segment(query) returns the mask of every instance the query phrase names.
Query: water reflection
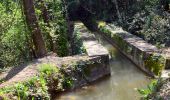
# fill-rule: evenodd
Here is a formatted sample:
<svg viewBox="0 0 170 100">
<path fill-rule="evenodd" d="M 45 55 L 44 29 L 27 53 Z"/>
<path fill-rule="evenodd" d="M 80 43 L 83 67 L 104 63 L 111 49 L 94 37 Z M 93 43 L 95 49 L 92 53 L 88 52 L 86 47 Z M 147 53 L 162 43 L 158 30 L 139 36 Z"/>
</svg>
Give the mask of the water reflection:
<svg viewBox="0 0 170 100">
<path fill-rule="evenodd" d="M 106 41 L 102 39 L 102 38 L 98 36 L 100 39 L 101 44 L 107 48 L 109 50 L 111 59 L 110 63 L 111 71 L 111 77 L 92 85 L 81 88 L 83 89 L 78 89 L 74 91 L 67 93 L 57 97 L 55 100 L 139 100 L 140 96 L 136 90 L 136 88 L 144 88 L 150 81 L 138 68 L 126 58 L 119 53 L 115 48 Z"/>
</svg>

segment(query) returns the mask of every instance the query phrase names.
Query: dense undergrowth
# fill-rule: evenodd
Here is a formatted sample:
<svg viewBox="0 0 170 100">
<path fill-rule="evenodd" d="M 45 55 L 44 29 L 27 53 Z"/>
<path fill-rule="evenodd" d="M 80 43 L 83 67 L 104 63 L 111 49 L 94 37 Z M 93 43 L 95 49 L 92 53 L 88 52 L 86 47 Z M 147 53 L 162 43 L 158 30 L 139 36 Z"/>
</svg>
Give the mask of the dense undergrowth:
<svg viewBox="0 0 170 100">
<path fill-rule="evenodd" d="M 159 89 L 163 82 L 161 78 L 157 79 L 159 80 L 152 80 L 152 82 L 146 87 L 148 88 L 142 89 L 138 89 L 138 91 L 141 95 L 141 100 L 162 100 L 162 98 L 158 96 L 156 96 L 156 93 Z"/>
<path fill-rule="evenodd" d="M 86 51 L 83 45 L 83 42 L 80 37 L 81 32 L 78 30 L 74 30 L 73 36 L 74 40 L 74 41 L 73 45 L 74 43 L 73 50 L 73 55 L 80 54 L 85 54 L 86 52 Z"/>
<path fill-rule="evenodd" d="M 38 70 L 39 74 L 23 82 L 17 83 L 12 85 L 6 86 L 0 89 L 0 97 L 4 99 L 1 100 L 49 100 L 51 99 L 51 95 L 54 91 L 55 93 L 63 91 L 70 89 L 74 89 L 77 82 L 79 83 L 77 79 L 80 78 L 82 78 L 79 80 L 85 80 L 88 75 L 90 74 L 89 70 L 86 65 L 87 64 L 91 64 L 94 62 L 88 61 L 79 61 L 71 64 L 67 64 L 63 65 L 60 67 L 56 67 L 55 65 L 51 64 L 40 64 Z"/>
<path fill-rule="evenodd" d="M 27 81 L 21 83 L 17 83 L 17 84 L 5 87 L 0 89 L 0 94 L 2 99 L 3 98 L 5 100 L 50 100 L 50 91 L 53 90 L 58 91 L 62 91 L 66 88 L 67 88 L 71 87 L 72 83 L 71 82 L 71 78 L 70 78 L 63 73 L 62 73 L 60 69 L 53 65 L 49 64 L 44 64 L 40 66 L 39 69 L 40 74 L 32 78 Z"/>
<path fill-rule="evenodd" d="M 47 81 L 47 77 L 49 77 L 48 75 L 52 74 L 53 73 L 58 70 L 53 66 L 48 65 L 44 65 L 38 70 L 42 73 L 41 74 L 32 78 L 25 82 L 15 84 L 15 85 L 8 86 L 0 89 L 1 98 L 3 98 L 5 100 L 34 100 L 39 99 L 48 100 L 50 97 L 48 93 Z"/>
<path fill-rule="evenodd" d="M 29 51 L 29 36 L 28 31 L 25 24 L 21 8 L 18 1 L 16 2 L 11 1 L 13 0 L 9 0 L 5 1 L 0 1 L 0 13 L 1 11 L 0 20 L 0 57 L 0 66 L 1 68 L 13 65 L 17 65 L 20 63 L 25 62 L 23 61 L 30 58 Z"/>
<path fill-rule="evenodd" d="M 142 89 L 138 89 L 138 91 L 141 95 L 141 100 L 169 100 L 169 93 L 170 93 L 169 89 L 169 85 L 170 79 L 168 78 L 169 79 L 157 78 L 159 79 L 152 80 L 152 82 L 146 87 L 148 88 Z"/>
<path fill-rule="evenodd" d="M 23 63 L 31 60 L 35 58 L 35 54 L 33 42 L 31 38 L 31 33 L 26 24 L 25 17 L 24 13 L 23 15 L 23 11 L 22 2 L 19 0 L 4 0 L 0 1 L 0 13 L 1 11 L 0 20 L 0 69 L 13 66 L 17 66 Z M 54 1 L 50 0 L 45 1 L 46 6 L 47 6 L 49 21 L 48 23 L 44 22 L 44 20 L 42 16 L 43 11 L 42 13 L 41 6 L 42 4 L 35 0 L 35 8 L 38 21 L 39 24 L 41 29 L 46 46 L 47 51 L 49 52 L 54 51 L 59 56 L 67 56 L 68 54 L 68 49 L 69 45 L 68 41 L 66 20 L 65 18 L 63 5 L 61 0 L 55 0 Z M 50 37 L 52 38 L 53 45 L 49 43 L 51 42 Z"/>
<path fill-rule="evenodd" d="M 128 11 L 133 13 L 128 13 L 125 19 L 123 24 L 120 25 L 123 26 L 125 30 L 129 31 L 130 33 L 134 34 L 155 45 L 160 48 L 163 47 L 169 47 L 170 45 L 170 37 L 169 32 L 170 34 L 169 23 L 170 19 L 169 18 L 170 13 L 169 13 L 162 8 L 162 5 L 160 5 L 160 1 L 158 0 L 145 0 L 139 4 L 137 4 L 133 6 Z M 136 9 L 136 11 L 133 10 Z"/>
</svg>

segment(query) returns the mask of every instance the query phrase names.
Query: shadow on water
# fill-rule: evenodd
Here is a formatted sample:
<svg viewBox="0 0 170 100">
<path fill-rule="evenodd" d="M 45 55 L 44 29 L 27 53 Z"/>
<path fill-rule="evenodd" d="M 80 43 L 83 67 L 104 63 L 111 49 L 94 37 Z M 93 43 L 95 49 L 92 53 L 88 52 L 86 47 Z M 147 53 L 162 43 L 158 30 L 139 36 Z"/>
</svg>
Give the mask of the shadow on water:
<svg viewBox="0 0 170 100">
<path fill-rule="evenodd" d="M 139 100 L 140 98 L 140 96 L 136 90 L 138 88 L 145 88 L 150 81 L 150 79 L 141 71 L 130 61 L 119 52 L 109 43 L 99 36 L 96 36 L 99 38 L 99 42 L 105 47 L 109 50 L 110 54 L 110 58 L 111 76 L 110 78 L 104 79 L 101 81 L 95 82 L 95 84 L 92 84 L 82 88 L 83 89 L 79 89 L 65 93 L 61 95 L 59 95 L 53 100 Z"/>
</svg>

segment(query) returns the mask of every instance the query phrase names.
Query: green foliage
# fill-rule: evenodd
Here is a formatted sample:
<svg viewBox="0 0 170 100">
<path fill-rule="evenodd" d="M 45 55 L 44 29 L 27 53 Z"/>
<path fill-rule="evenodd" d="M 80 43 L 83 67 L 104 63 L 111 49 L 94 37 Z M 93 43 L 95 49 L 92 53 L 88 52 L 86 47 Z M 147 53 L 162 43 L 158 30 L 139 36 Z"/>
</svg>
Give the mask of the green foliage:
<svg viewBox="0 0 170 100">
<path fill-rule="evenodd" d="M 111 37 L 112 34 L 110 30 L 106 29 L 106 28 L 101 26 L 100 28 L 99 26 L 100 31 L 104 33 L 108 36 Z"/>
<path fill-rule="evenodd" d="M 33 50 L 34 48 L 31 37 L 30 32 L 27 28 L 27 26 L 25 20 L 25 16 L 23 16 L 23 12 L 22 3 L 20 0 L 1 0 L 0 3 L 0 14 L 1 12 L 0 19 L 0 68 L 15 66 L 17 66 L 23 63 L 32 59 L 33 57 Z M 64 14 L 63 5 L 61 0 L 46 0 L 44 1 L 46 5 L 49 15 L 49 19 L 50 17 L 49 23 L 45 23 L 43 20 L 42 16 L 41 7 L 37 0 L 35 0 L 36 16 L 37 14 L 38 22 L 39 24 L 46 44 L 47 50 L 50 51 L 51 44 L 50 43 L 49 36 L 53 37 L 52 38 L 52 42 L 54 43 L 54 48 L 52 48 L 58 55 L 59 56 L 67 56 L 68 54 L 68 46 L 69 44 L 67 38 L 67 27 L 65 18 Z"/>
<path fill-rule="evenodd" d="M 158 90 L 163 81 L 162 80 L 161 78 L 160 78 L 156 80 L 152 80 L 152 82 L 148 85 L 146 89 L 138 89 L 139 94 L 141 94 L 142 98 L 141 96 L 141 100 L 155 100 L 155 99 L 158 100 L 163 100 L 161 98 L 156 96 L 156 98 L 154 99 L 152 98 L 157 94 L 155 94 Z"/>
<path fill-rule="evenodd" d="M 71 77 L 67 76 L 68 77 L 64 77 L 64 79 L 62 83 L 63 84 L 63 88 L 66 89 L 71 88 L 73 85 L 73 79 Z"/>
<path fill-rule="evenodd" d="M 74 39 L 74 44 L 73 42 L 74 46 L 73 51 L 73 55 L 86 53 L 86 51 L 83 45 L 83 42 L 80 37 L 81 32 L 80 34 L 79 30 L 74 30 L 74 34 L 73 32 L 74 36 L 73 35 Z"/>
<path fill-rule="evenodd" d="M 40 74 L 39 75 L 34 77 L 27 81 L 22 83 L 18 83 L 13 86 L 10 86 L 3 88 L 0 89 L 0 94 L 5 95 L 3 96 L 10 100 L 43 100 L 49 100 L 50 98 L 50 96 L 48 92 L 51 89 L 61 90 L 63 86 L 62 85 L 63 79 L 61 78 L 64 78 L 62 74 L 61 76 L 61 73 L 59 73 L 59 69 L 55 66 L 51 64 L 42 64 L 41 66 L 40 64 L 38 71 L 39 69 Z"/>
<path fill-rule="evenodd" d="M 154 54 L 150 56 L 145 60 L 145 64 L 149 70 L 153 72 L 154 73 L 156 73 L 154 74 L 159 76 L 164 68 L 165 60 L 160 54 L 155 54 L 157 53 Z"/>
<path fill-rule="evenodd" d="M 66 90 L 64 89 L 69 89 L 74 87 L 74 82 L 77 81 L 77 78 L 82 78 L 86 80 L 87 80 L 87 78 L 90 74 L 90 68 L 86 66 L 88 64 L 101 63 L 100 61 L 96 62 L 88 61 L 80 61 L 74 63 L 63 65 L 60 67 L 58 67 L 52 64 L 44 64 L 40 65 L 38 69 L 39 73 L 38 75 L 32 78 L 27 81 L 21 82 L 23 83 L 18 83 L 14 85 L 5 87 L 0 89 L 0 96 L 7 99 L 8 100 L 49 100 L 50 98 L 50 96 L 49 91 L 54 90 L 57 92 Z"/>
<path fill-rule="evenodd" d="M 169 33 L 168 24 L 168 22 L 169 24 L 168 19 L 162 17 L 153 13 L 151 13 L 149 19 L 146 20 L 146 24 L 142 27 L 144 27 L 142 31 L 141 32 L 144 36 L 145 40 L 146 40 L 151 43 L 157 45 L 157 47 L 163 47 L 168 46 L 170 45 L 169 42 L 170 37 Z"/>
<path fill-rule="evenodd" d="M 39 70 L 41 74 L 41 76 L 45 78 L 46 79 L 48 84 L 47 85 L 49 88 L 49 90 L 63 91 L 64 89 L 71 88 L 73 83 L 73 79 L 71 78 L 74 76 L 69 76 L 71 75 L 67 73 L 67 69 L 59 68 L 54 65 L 50 64 L 44 64 L 40 66 Z M 72 68 L 73 67 L 69 68 L 72 69 Z"/>
<path fill-rule="evenodd" d="M 46 32 L 48 32 L 52 38 L 53 40 L 55 50 L 58 55 L 59 56 L 64 57 L 62 56 L 67 56 L 68 54 L 68 45 L 69 47 L 67 32 L 67 26 L 66 19 L 64 13 L 65 15 L 65 12 L 62 1 L 60 0 L 49 0 L 47 1 L 48 7 L 48 11 L 52 13 L 49 13 L 52 19 L 50 21 L 50 28 L 44 28 Z"/>
<path fill-rule="evenodd" d="M 68 55 L 68 47 L 69 45 L 67 35 L 67 26 L 66 19 L 64 14 L 65 14 L 64 6 L 62 0 L 47 0 L 43 1 L 46 2 L 43 4 L 36 0 L 37 5 L 36 8 L 36 13 L 38 17 L 39 21 L 39 24 L 43 33 L 44 38 L 46 45 L 48 51 L 50 51 L 51 47 L 51 40 L 50 40 L 51 38 L 54 45 L 54 47 L 52 48 L 55 53 L 57 53 L 57 55 L 63 57 Z M 48 23 L 45 23 L 43 17 L 42 13 L 43 13 L 41 9 L 42 9 L 42 6 L 45 6 L 47 8 L 48 14 L 47 16 L 49 17 Z M 47 5 L 44 5 L 45 4 Z"/>
<path fill-rule="evenodd" d="M 152 8 L 158 4 L 160 0 L 144 0 L 144 4 L 147 9 L 151 9 Z"/>
<path fill-rule="evenodd" d="M 152 44 L 157 46 L 159 48 L 165 47 L 169 47 L 170 46 L 169 21 L 169 15 L 165 13 L 159 2 L 166 2 L 166 0 L 144 0 L 142 1 L 141 1 L 140 5 L 136 5 L 140 8 L 144 8 L 137 11 L 133 12 L 133 15 L 128 14 L 126 18 L 126 23 L 124 23 L 120 26 L 123 26 L 125 30 L 126 30 L 129 32 L 142 38 L 148 42 Z M 133 9 L 129 9 L 129 10 L 134 11 L 135 8 L 131 8 Z"/>
<path fill-rule="evenodd" d="M 67 56 L 68 54 L 68 42 L 66 34 L 66 28 L 62 25 L 57 27 L 59 28 L 57 30 L 56 28 L 55 36 L 54 40 L 56 45 L 56 51 L 59 56 Z"/>
<path fill-rule="evenodd" d="M 0 94 L 10 100 L 48 100 L 50 99 L 50 95 L 49 95 L 48 91 L 53 90 L 59 91 L 63 90 L 63 87 L 67 86 L 71 86 L 71 80 L 69 80 L 69 77 L 65 77 L 63 73 L 60 72 L 58 68 L 54 65 L 50 64 L 43 64 L 41 65 L 40 65 L 38 70 L 40 73 L 40 74 L 34 77 L 27 81 L 22 83 L 18 83 L 13 86 L 10 86 L 3 88 L 0 89 Z"/>
<path fill-rule="evenodd" d="M 127 46 L 127 44 L 123 39 L 121 36 L 120 37 L 121 33 L 120 34 L 120 35 L 119 35 L 115 34 L 108 29 L 106 28 L 108 27 L 101 27 L 99 28 L 101 32 L 105 33 L 109 38 L 113 39 L 116 44 L 119 45 L 119 48 L 127 53 L 131 53 L 132 49 L 131 47 Z M 122 36 L 123 36 L 124 35 L 122 35 Z"/>
<path fill-rule="evenodd" d="M 3 94 L 5 99 L 6 97 L 7 99 L 8 100 L 38 100 L 36 99 L 45 100 L 49 100 L 50 98 L 48 92 L 48 87 L 46 86 L 47 84 L 46 80 L 43 77 L 37 76 L 35 77 L 34 77 L 28 81 L 27 82 L 19 83 L 18 83 L 13 86 L 11 86 L 3 88 L 0 89 L 0 94 Z"/>
<path fill-rule="evenodd" d="M 50 74 L 54 72 L 58 73 L 59 71 L 59 70 L 55 65 L 49 64 L 42 64 L 39 68 L 39 72 L 42 73 L 49 75 Z"/>
<path fill-rule="evenodd" d="M 29 45 L 28 46 L 29 39 L 29 35 L 25 24 L 24 19 L 22 15 L 21 6 L 19 5 L 19 1 L 14 2 L 13 0 L 6 0 L 0 2 L 0 14 L 1 12 L 0 19 L 0 49 L 0 66 L 1 68 L 5 67 L 14 66 L 19 64 L 22 63 L 30 58 Z"/>
<path fill-rule="evenodd" d="M 39 67 L 39 71 L 41 74 L 40 73 L 41 77 L 44 77 L 47 82 L 47 87 L 48 85 L 49 90 L 54 90 L 58 91 L 63 90 L 63 84 L 62 84 L 64 80 L 64 78 L 65 78 L 63 74 L 61 73 L 59 68 L 52 64 L 43 64 Z"/>
</svg>

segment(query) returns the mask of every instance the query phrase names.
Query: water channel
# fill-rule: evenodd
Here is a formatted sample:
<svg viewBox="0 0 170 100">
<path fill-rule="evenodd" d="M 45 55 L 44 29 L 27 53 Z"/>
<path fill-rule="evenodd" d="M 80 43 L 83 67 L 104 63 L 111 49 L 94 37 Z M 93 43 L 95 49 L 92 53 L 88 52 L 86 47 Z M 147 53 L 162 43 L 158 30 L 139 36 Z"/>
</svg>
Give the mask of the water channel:
<svg viewBox="0 0 170 100">
<path fill-rule="evenodd" d="M 57 97 L 55 100 L 138 100 L 140 99 L 140 95 L 137 91 L 136 89 L 139 88 L 145 88 L 150 81 L 150 79 L 139 69 L 128 59 L 124 56 L 114 47 L 104 39 L 102 37 L 98 36 L 97 36 L 102 45 L 109 50 L 111 59 L 110 61 L 111 73 L 111 77 L 104 79 L 103 80 L 91 85 L 83 87 L 84 88 L 79 89 L 66 93 L 63 94 Z"/>
</svg>

